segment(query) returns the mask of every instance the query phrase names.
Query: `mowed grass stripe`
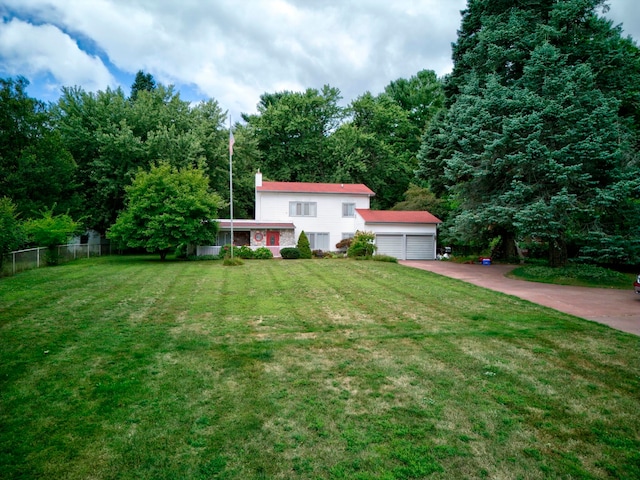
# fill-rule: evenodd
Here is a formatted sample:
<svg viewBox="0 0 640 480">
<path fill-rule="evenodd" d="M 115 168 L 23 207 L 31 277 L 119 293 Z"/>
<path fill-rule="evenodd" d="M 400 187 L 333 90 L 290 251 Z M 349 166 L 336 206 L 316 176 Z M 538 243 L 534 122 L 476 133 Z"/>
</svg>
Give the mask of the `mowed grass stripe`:
<svg viewBox="0 0 640 480">
<path fill-rule="evenodd" d="M 249 261 L 242 267 L 224 267 L 218 262 L 158 262 L 145 257 L 92 259 L 20 275 L 0 281 L 0 470 L 6 478 L 420 478 L 633 478 L 640 475 L 638 338 L 524 302 L 449 279 L 392 264 L 344 260 L 282 261 Z"/>
</svg>

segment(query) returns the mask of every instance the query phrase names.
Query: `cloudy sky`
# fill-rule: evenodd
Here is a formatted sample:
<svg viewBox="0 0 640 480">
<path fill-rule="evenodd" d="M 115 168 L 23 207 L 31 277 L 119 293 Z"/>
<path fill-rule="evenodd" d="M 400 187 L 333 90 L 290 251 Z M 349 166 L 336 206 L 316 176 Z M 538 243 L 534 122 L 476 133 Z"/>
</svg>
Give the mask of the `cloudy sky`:
<svg viewBox="0 0 640 480">
<path fill-rule="evenodd" d="M 422 69 L 430 69 L 442 76 L 451 70 L 451 44 L 460 25 L 460 11 L 466 7 L 466 0 L 42 0 L 0 0 L 0 78 L 22 75 L 30 81 L 28 95 L 46 101 L 56 101 L 62 86 L 79 85 L 89 92 L 121 86 L 127 95 L 137 70 L 151 73 L 158 82 L 175 85 L 184 100 L 195 101 L 213 98 L 236 119 L 241 112 L 254 112 L 261 93 L 321 87 L 326 84 L 339 88 L 346 103 L 367 91 L 377 94 L 392 80 L 409 77 Z M 616 24 L 623 23 L 624 33 L 640 41 L 640 18 L 636 0 L 609 0 L 611 9 L 607 15 Z"/>
</svg>

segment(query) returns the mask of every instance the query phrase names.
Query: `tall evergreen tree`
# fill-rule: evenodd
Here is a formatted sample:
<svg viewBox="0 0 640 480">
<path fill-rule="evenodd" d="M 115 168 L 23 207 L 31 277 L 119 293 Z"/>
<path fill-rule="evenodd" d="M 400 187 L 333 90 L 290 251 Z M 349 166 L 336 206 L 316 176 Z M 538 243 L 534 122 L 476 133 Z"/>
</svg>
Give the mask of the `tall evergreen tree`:
<svg viewBox="0 0 640 480">
<path fill-rule="evenodd" d="M 138 97 L 139 92 L 146 91 L 150 92 L 156 89 L 156 83 L 152 75 L 148 73 L 145 74 L 142 70 L 139 70 L 136 75 L 133 83 L 131 87 L 130 98 L 132 101 L 136 101 Z"/>
<path fill-rule="evenodd" d="M 539 1 L 531 2 L 470 0 L 454 50 L 454 69 L 446 87 L 448 111 L 434 122 L 427 133 L 420 152 L 419 176 L 430 183 L 435 192 L 451 194 L 460 209 L 452 224 L 452 233 L 464 242 L 484 242 L 496 237 L 503 239 L 502 254 L 515 254 L 514 239 L 527 237 L 548 243 L 551 264 L 564 264 L 572 246 L 580 250 L 579 255 L 599 261 L 639 261 L 638 250 L 640 175 L 637 156 L 638 85 L 640 81 L 640 65 L 637 47 L 596 13 L 604 2 L 592 0 Z M 619 67 L 632 79 L 619 77 L 612 71 Z M 616 207 L 629 216 L 615 215 Z M 628 235 L 623 235 L 621 225 L 628 227 Z M 623 57 L 629 65 L 620 65 Z"/>
</svg>

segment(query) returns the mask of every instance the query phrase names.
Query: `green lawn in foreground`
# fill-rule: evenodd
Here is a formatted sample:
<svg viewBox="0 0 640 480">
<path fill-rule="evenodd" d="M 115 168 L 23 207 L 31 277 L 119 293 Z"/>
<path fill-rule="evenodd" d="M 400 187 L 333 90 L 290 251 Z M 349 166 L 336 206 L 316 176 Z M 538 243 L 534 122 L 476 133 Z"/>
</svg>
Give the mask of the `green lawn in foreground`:
<svg viewBox="0 0 640 480">
<path fill-rule="evenodd" d="M 640 478 L 640 338 L 454 280 L 391 263 L 342 260 L 248 261 L 241 267 L 223 267 L 220 262 L 159 262 L 149 257 L 108 257 L 26 272 L 0 281 L 0 478 L 100 479 L 311 478 L 351 479 L 472 478 Z"/>
</svg>

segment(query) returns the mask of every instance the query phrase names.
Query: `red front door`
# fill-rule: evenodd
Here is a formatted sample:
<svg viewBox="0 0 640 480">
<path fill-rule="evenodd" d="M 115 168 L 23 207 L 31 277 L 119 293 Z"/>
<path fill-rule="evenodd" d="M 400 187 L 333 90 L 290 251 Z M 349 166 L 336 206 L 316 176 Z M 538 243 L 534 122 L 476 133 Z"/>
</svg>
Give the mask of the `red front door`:
<svg viewBox="0 0 640 480">
<path fill-rule="evenodd" d="M 280 235 L 279 231 L 267 231 L 267 246 L 279 246 L 279 243 Z"/>
</svg>

